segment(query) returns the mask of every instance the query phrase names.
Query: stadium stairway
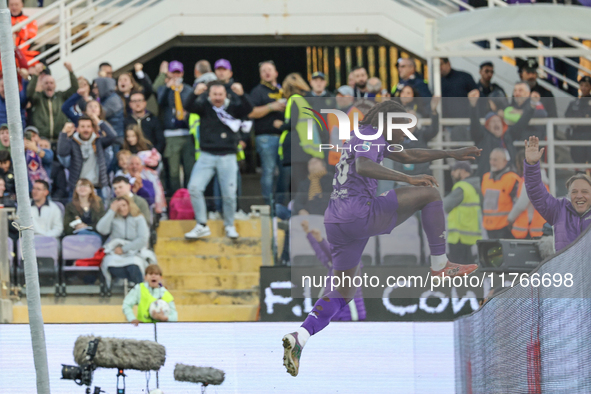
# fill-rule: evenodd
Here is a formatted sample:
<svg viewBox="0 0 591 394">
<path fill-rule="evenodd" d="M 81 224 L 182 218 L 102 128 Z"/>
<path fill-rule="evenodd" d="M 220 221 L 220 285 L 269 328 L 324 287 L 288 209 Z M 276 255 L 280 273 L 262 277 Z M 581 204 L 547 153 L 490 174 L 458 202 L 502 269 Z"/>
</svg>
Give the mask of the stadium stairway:
<svg viewBox="0 0 591 394">
<path fill-rule="evenodd" d="M 256 321 L 259 304 L 259 268 L 262 263 L 261 234 L 261 223 L 259 218 L 246 220 L 236 220 L 235 225 L 241 237 L 234 241 L 226 238 L 222 220 L 207 222 L 213 234 L 205 239 L 186 241 L 183 235 L 194 227 L 196 221 L 161 221 L 158 230 L 158 241 L 154 248 L 158 261 L 164 272 L 164 285 L 174 296 L 180 322 L 213 321 Z M 122 297 L 115 295 L 109 299 L 94 297 L 82 297 L 69 296 L 65 298 L 42 297 L 42 312 L 45 323 L 89 323 L 126 322 L 121 309 Z M 13 323 L 28 323 L 28 316 L 26 302 L 22 300 L 13 306 Z"/>
</svg>

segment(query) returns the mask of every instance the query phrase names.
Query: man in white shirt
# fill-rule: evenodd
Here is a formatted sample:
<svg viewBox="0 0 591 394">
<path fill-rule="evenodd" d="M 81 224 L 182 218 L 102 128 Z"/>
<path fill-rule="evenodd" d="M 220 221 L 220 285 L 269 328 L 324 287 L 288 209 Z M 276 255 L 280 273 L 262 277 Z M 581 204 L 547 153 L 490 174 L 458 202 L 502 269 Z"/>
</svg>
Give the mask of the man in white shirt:
<svg viewBox="0 0 591 394">
<path fill-rule="evenodd" d="M 48 183 L 42 180 L 38 180 L 33 184 L 32 193 L 32 207 L 31 212 L 32 216 L 34 233 L 38 235 L 48 236 L 57 238 L 61 236 L 63 232 L 63 219 L 61 210 L 56 204 L 48 200 L 47 197 L 49 193 L 49 187 Z"/>
</svg>

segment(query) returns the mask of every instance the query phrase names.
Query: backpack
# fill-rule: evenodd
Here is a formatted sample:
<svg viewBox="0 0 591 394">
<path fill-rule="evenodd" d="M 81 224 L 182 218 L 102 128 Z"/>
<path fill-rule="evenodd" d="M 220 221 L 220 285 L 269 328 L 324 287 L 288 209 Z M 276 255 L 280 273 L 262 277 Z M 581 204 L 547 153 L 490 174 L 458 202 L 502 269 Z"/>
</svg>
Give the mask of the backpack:
<svg viewBox="0 0 591 394">
<path fill-rule="evenodd" d="M 194 220 L 195 216 L 191 202 L 190 195 L 187 189 L 180 189 L 175 192 L 170 201 L 169 208 L 169 220 Z"/>
</svg>

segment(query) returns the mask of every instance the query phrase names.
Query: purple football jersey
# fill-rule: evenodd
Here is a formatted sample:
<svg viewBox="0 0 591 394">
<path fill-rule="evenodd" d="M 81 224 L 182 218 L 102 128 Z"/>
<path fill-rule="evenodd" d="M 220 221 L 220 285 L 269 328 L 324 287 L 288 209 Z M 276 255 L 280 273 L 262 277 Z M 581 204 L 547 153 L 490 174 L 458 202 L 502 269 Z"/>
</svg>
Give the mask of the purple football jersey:
<svg viewBox="0 0 591 394">
<path fill-rule="evenodd" d="M 382 135 L 374 141 L 367 141 L 359 138 L 352 132 L 352 137 L 344 144 L 340 159 L 335 168 L 335 175 L 333 181 L 333 188 L 328 207 L 325 213 L 325 223 L 350 223 L 361 217 L 367 217 L 369 210 L 370 201 L 375 197 L 379 180 L 362 176 L 357 173 L 355 161 L 357 157 L 365 157 L 381 165 L 388 144 Z M 376 133 L 375 129 L 368 125 L 360 127 L 359 132 L 363 135 L 372 135 Z"/>
</svg>

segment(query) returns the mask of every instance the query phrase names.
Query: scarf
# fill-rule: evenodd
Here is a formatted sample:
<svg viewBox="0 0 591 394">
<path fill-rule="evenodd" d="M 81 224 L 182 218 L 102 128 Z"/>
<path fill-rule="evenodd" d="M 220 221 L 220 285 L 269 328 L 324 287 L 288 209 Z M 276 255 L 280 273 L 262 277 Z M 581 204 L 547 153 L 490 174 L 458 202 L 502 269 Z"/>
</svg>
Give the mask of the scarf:
<svg viewBox="0 0 591 394">
<path fill-rule="evenodd" d="M 310 201 L 314 199 L 317 195 L 322 193 L 322 190 L 320 182 L 321 178 L 326 175 L 327 171 L 324 169 L 318 172 L 312 173 L 307 176 L 310 181 L 310 186 L 308 192 L 308 200 Z"/>
<path fill-rule="evenodd" d="M 90 138 L 86 141 L 81 140 L 81 139 L 78 132 L 74 132 L 73 138 L 80 146 L 82 157 L 85 160 L 87 160 L 95 149 L 94 144 L 94 142 L 97 137 L 95 133 L 92 133 Z"/>
<path fill-rule="evenodd" d="M 251 121 L 243 121 L 239 119 L 235 119 L 233 116 L 226 112 L 225 107 L 226 109 L 229 104 L 230 99 L 226 99 L 226 101 L 222 107 L 211 106 L 216 113 L 219 119 L 222 123 L 230 128 L 235 133 L 241 130 L 244 132 L 250 132 L 253 122 Z"/>
<path fill-rule="evenodd" d="M 174 91 L 175 109 L 175 115 L 177 120 L 182 121 L 185 119 L 185 113 L 181 97 L 181 93 L 183 89 L 183 85 L 178 86 L 173 86 L 170 88 Z"/>
</svg>

